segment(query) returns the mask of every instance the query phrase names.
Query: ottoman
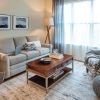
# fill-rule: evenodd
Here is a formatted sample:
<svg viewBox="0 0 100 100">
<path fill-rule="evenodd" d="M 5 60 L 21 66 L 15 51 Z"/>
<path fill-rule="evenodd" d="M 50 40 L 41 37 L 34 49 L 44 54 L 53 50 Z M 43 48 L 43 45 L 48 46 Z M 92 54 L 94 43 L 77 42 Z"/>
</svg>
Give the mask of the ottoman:
<svg viewBox="0 0 100 100">
<path fill-rule="evenodd" d="M 97 96 L 100 97 L 100 75 L 96 77 L 95 77 L 93 81 L 93 89 Z"/>
</svg>

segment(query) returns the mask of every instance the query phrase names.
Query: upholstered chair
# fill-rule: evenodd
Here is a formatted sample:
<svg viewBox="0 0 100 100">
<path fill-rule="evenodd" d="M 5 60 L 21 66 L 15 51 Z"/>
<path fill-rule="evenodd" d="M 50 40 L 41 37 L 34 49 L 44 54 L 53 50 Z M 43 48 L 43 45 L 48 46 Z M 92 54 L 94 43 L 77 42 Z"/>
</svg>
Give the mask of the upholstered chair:
<svg viewBox="0 0 100 100">
<path fill-rule="evenodd" d="M 86 69 L 87 73 L 89 70 L 91 72 L 93 76 L 99 75 L 100 73 L 100 49 L 91 49 L 90 51 L 86 53 L 85 60 Z"/>
</svg>

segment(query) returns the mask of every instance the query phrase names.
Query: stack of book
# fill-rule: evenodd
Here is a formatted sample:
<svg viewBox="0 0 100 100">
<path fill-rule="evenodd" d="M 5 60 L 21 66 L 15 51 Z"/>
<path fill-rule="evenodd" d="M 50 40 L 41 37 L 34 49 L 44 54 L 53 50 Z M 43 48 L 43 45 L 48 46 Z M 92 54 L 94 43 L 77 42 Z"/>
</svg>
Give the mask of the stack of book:
<svg viewBox="0 0 100 100">
<path fill-rule="evenodd" d="M 59 53 L 53 53 L 49 55 L 50 58 L 61 59 L 63 58 L 63 54 Z"/>
<path fill-rule="evenodd" d="M 58 78 L 58 77 L 64 73 L 64 71 L 62 70 L 58 70 L 60 71 L 56 71 L 52 76 L 52 80 L 53 78 L 54 80 Z"/>
</svg>

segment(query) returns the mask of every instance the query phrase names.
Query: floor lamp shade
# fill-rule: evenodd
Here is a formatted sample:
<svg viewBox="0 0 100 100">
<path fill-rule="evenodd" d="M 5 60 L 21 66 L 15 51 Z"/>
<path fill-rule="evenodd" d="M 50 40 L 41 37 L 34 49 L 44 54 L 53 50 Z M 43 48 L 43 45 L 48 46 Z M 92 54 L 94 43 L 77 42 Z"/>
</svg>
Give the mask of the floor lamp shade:
<svg viewBox="0 0 100 100">
<path fill-rule="evenodd" d="M 53 17 L 50 17 L 48 20 L 48 24 L 46 25 L 47 33 L 45 41 L 46 44 L 47 39 L 49 43 L 51 43 L 50 38 L 50 29 L 53 25 L 54 27 L 54 22 Z"/>
<path fill-rule="evenodd" d="M 49 26 L 54 26 L 54 22 L 53 17 L 50 17 L 49 20 Z"/>
</svg>

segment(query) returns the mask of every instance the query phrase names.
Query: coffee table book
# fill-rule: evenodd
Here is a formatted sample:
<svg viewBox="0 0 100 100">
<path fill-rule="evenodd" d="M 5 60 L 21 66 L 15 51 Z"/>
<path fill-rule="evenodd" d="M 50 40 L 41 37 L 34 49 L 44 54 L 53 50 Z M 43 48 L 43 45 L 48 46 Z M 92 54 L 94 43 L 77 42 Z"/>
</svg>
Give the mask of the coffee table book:
<svg viewBox="0 0 100 100">
<path fill-rule="evenodd" d="M 58 53 L 54 54 L 55 53 L 49 55 L 50 58 L 61 59 L 64 57 L 63 54 Z"/>
<path fill-rule="evenodd" d="M 63 59 L 57 60 L 59 59 L 53 59 L 52 57 L 52 61 L 51 63 L 46 65 L 44 64 L 39 63 L 39 59 L 37 60 L 32 61 L 28 63 L 27 64 L 27 70 L 26 68 L 27 76 L 27 82 L 28 84 L 28 80 L 32 81 L 34 84 L 39 86 L 46 90 L 47 93 L 49 89 L 65 77 L 69 72 L 73 70 L 73 57 L 70 55 L 64 55 Z M 60 74 L 60 72 L 57 77 L 55 76 L 57 78 L 53 78 L 57 70 L 58 71 L 60 70 L 62 72 L 64 72 Z M 28 72 L 32 72 L 32 73 L 36 74 L 36 75 L 30 78 L 28 78 Z M 67 67 L 64 65 L 69 64 L 72 63 L 72 68 Z"/>
</svg>

